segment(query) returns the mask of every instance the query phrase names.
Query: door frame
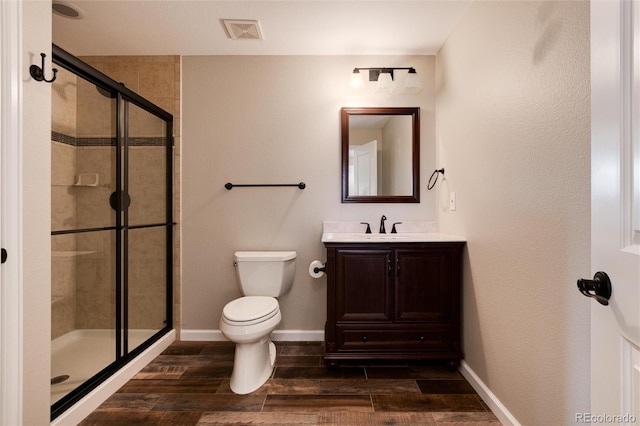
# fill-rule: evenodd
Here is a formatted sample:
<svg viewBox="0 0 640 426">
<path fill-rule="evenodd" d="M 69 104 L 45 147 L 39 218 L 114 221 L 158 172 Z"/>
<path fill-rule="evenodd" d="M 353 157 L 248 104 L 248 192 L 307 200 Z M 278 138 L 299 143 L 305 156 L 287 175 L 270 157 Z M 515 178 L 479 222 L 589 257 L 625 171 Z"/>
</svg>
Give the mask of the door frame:
<svg viewBox="0 0 640 426">
<path fill-rule="evenodd" d="M 23 314 L 21 251 L 22 245 L 21 163 L 22 119 L 22 63 L 21 59 L 22 49 L 21 29 L 22 25 L 22 0 L 17 0 L 0 1 L 0 115 L 0 234 L 2 245 L 8 252 L 8 260 L 0 269 L 0 424 L 22 424 L 23 388 Z"/>
</svg>

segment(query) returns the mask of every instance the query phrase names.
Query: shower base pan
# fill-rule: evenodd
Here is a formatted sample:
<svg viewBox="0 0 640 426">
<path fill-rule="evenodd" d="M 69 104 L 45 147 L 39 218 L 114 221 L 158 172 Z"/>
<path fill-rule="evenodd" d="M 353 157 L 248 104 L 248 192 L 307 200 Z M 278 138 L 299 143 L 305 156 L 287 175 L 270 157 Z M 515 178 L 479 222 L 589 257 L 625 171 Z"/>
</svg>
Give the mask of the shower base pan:
<svg viewBox="0 0 640 426">
<path fill-rule="evenodd" d="M 103 329 L 80 329 L 68 333 L 53 340 L 51 350 L 51 376 L 52 380 L 51 389 L 51 405 L 55 403 L 115 360 L 115 330 Z M 158 330 L 129 330 L 129 348 L 134 348 L 155 334 Z"/>
</svg>

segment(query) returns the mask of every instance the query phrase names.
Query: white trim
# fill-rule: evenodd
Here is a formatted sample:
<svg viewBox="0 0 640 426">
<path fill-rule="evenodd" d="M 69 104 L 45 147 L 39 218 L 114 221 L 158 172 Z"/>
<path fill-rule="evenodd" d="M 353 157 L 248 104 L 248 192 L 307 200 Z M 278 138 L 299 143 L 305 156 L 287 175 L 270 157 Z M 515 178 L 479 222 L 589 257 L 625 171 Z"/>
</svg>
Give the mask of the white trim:
<svg viewBox="0 0 640 426">
<path fill-rule="evenodd" d="M 629 2 L 628 6 L 631 10 L 628 17 L 630 28 L 630 40 L 631 48 L 629 52 L 630 58 L 630 65 L 626 72 L 630 73 L 629 79 L 631 101 L 630 104 L 630 111 L 626 114 L 630 121 L 631 131 L 630 151 L 631 185 L 630 191 L 631 205 L 631 222 L 630 226 L 631 238 L 631 244 L 635 246 L 637 250 L 640 250 L 640 121 L 636 118 L 640 112 L 640 27 L 640 2 L 637 0 Z"/>
<path fill-rule="evenodd" d="M 503 425 L 508 425 L 519 426 L 520 424 L 517 420 L 508 410 L 488 387 L 470 367 L 463 359 L 459 369 L 460 372 L 471 385 Z"/>
<path fill-rule="evenodd" d="M 171 331 L 144 351 L 137 357 L 126 365 L 66 411 L 61 415 L 51 422 L 51 426 L 74 425 L 79 423 L 95 410 L 102 403 L 112 395 L 135 375 L 159 355 L 175 341 L 176 335 L 175 329 Z"/>
<path fill-rule="evenodd" d="M 272 333 L 272 341 L 289 341 L 293 342 L 316 341 L 324 341 L 324 330 L 277 330 Z M 228 341 L 228 339 L 224 336 L 220 330 L 180 330 L 180 341 Z"/>
<path fill-rule="evenodd" d="M 21 261 L 22 239 L 21 161 L 22 115 L 22 44 L 21 29 L 23 16 L 21 0 L 0 1 L 0 163 L 0 234 L 2 246 L 8 250 L 8 261 L 0 267 L 0 424 L 22 424 L 23 414 L 23 330 L 22 265 Z"/>
<path fill-rule="evenodd" d="M 624 337 L 620 337 L 621 342 L 622 370 L 621 375 L 622 393 L 622 407 L 620 413 L 632 418 L 623 424 L 628 425 L 636 422 L 640 417 L 640 348 Z"/>
</svg>

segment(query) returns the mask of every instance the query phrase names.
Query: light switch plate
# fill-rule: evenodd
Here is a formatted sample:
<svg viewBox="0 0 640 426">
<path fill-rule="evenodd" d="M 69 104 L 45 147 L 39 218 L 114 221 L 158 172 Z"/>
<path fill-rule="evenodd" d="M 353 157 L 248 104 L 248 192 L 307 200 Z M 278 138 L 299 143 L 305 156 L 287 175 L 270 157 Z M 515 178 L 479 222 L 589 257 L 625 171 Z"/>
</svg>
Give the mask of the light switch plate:
<svg viewBox="0 0 640 426">
<path fill-rule="evenodd" d="M 449 206 L 451 211 L 455 211 L 456 209 L 456 194 L 455 192 L 451 192 L 450 195 Z"/>
</svg>

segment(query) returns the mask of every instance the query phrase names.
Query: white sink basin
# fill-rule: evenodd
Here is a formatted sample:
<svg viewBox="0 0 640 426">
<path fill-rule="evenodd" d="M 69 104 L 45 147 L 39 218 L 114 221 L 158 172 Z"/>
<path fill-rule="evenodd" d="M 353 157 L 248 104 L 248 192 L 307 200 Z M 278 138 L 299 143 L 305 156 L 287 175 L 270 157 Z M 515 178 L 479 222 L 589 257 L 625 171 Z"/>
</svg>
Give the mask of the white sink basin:
<svg viewBox="0 0 640 426">
<path fill-rule="evenodd" d="M 362 221 L 323 221 L 323 226 L 322 243 L 374 243 L 435 242 L 456 242 L 465 241 L 465 239 L 455 236 L 438 233 L 435 222 L 421 221 L 405 221 L 397 222 L 397 227 L 398 233 L 393 234 L 389 233 L 384 234 L 376 233 L 367 234 L 363 231 L 367 228 Z M 372 224 L 375 222 L 368 221 Z"/>
<path fill-rule="evenodd" d="M 322 242 L 349 242 L 358 243 L 403 242 L 435 242 L 458 241 L 464 241 L 464 239 L 458 237 L 437 233 L 409 233 L 387 234 L 370 234 L 360 233 L 337 232 L 333 233 L 322 233 Z"/>
<path fill-rule="evenodd" d="M 416 238 L 415 236 L 408 234 L 366 234 L 361 237 L 356 238 L 363 238 L 367 240 L 376 240 L 380 241 L 395 240 L 415 240 Z"/>
</svg>

